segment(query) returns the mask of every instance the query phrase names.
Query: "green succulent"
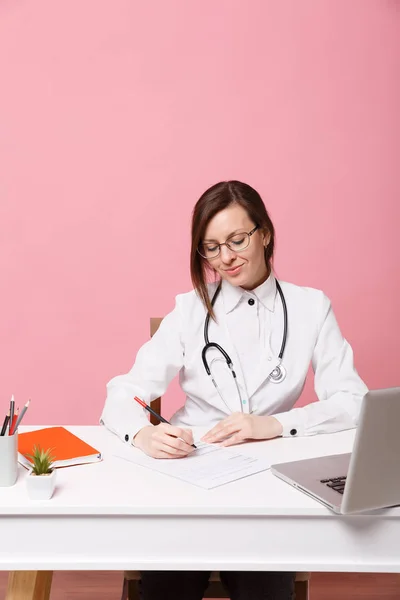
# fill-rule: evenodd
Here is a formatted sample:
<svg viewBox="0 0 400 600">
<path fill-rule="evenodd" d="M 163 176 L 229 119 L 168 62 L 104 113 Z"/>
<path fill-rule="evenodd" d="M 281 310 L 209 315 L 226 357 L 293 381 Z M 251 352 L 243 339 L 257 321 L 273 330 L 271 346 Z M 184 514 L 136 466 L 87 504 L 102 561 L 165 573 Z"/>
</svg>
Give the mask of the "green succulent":
<svg viewBox="0 0 400 600">
<path fill-rule="evenodd" d="M 33 448 L 33 454 L 28 454 L 27 456 L 32 459 L 33 463 L 32 471 L 35 475 L 39 475 L 50 474 L 52 471 L 52 465 L 54 458 L 51 454 L 52 449 L 43 450 L 39 447 L 35 445 Z"/>
</svg>

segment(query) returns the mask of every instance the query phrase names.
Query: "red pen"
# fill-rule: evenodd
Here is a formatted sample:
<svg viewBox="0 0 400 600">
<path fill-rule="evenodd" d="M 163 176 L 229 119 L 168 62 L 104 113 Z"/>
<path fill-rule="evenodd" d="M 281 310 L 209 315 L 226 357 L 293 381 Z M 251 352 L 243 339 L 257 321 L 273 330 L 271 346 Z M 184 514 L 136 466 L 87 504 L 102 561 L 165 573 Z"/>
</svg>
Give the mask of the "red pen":
<svg viewBox="0 0 400 600">
<path fill-rule="evenodd" d="M 15 427 L 18 417 L 19 412 L 19 408 L 18 408 L 11 421 L 11 418 L 10 420 L 9 435 L 13 435 L 15 432 Z"/>
<path fill-rule="evenodd" d="M 151 408 L 151 407 L 142 400 L 136 396 L 134 398 L 141 406 L 147 410 L 154 416 L 163 423 L 170 424 L 170 422 L 168 421 Z M 193 446 L 191 447 L 197 448 L 194 444 L 190 444 Z M 181 440 L 184 441 L 186 440 Z"/>
</svg>

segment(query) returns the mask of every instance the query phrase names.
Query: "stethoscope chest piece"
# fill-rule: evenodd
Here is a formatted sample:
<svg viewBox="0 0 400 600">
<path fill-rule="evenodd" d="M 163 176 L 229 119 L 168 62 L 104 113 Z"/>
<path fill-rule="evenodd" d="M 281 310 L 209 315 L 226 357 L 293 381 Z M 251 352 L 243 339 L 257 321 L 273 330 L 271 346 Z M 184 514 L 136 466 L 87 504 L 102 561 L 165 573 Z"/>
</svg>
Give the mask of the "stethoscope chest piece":
<svg viewBox="0 0 400 600">
<path fill-rule="evenodd" d="M 286 370 L 282 364 L 280 365 L 279 365 L 270 373 L 269 378 L 272 383 L 279 383 L 283 381 L 286 377 Z"/>
</svg>

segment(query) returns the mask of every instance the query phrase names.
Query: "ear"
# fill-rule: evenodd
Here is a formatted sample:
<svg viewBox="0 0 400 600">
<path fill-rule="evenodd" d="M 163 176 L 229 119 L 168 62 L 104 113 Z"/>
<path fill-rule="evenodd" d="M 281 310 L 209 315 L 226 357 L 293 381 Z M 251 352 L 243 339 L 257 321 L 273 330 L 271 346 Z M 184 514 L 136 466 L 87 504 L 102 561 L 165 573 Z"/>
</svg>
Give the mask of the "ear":
<svg viewBox="0 0 400 600">
<path fill-rule="evenodd" d="M 267 247 L 269 244 L 271 239 L 271 235 L 269 231 L 265 231 L 264 233 L 263 231 L 263 241 L 264 247 Z"/>
</svg>

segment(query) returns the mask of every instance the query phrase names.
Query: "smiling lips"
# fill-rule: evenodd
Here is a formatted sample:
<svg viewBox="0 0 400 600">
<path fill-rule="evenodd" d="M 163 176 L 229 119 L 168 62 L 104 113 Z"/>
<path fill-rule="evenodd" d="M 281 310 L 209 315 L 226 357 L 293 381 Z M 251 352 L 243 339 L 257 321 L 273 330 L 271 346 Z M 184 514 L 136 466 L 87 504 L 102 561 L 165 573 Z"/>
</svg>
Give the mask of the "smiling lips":
<svg viewBox="0 0 400 600">
<path fill-rule="evenodd" d="M 239 265 L 235 267 L 230 269 L 225 269 L 224 271 L 230 275 L 234 275 L 240 272 L 241 268 L 244 265 Z"/>
</svg>

